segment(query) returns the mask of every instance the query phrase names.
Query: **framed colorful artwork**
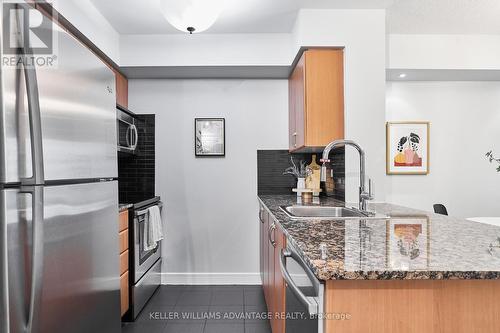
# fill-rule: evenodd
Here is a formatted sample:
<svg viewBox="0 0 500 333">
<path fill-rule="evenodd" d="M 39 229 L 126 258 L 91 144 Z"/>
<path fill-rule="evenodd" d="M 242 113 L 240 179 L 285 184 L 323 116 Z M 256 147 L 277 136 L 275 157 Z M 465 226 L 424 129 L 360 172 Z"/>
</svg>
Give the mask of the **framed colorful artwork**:
<svg viewBox="0 0 500 333">
<path fill-rule="evenodd" d="M 427 216 L 423 215 L 421 216 L 393 216 L 386 222 L 387 252 L 387 267 L 397 270 L 424 270 L 428 269 L 430 261 L 430 222 Z"/>
<path fill-rule="evenodd" d="M 386 173 L 389 175 L 405 174 L 412 175 L 425 175 L 429 173 L 429 142 L 430 122 L 387 122 L 386 127 Z"/>
</svg>

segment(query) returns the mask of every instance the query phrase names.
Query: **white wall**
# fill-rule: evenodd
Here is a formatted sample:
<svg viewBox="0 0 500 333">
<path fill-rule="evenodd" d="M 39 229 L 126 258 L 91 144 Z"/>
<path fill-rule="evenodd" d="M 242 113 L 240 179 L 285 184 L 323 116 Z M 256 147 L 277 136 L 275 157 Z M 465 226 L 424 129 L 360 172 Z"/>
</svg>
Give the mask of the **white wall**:
<svg viewBox="0 0 500 333">
<path fill-rule="evenodd" d="M 259 254 L 256 149 L 288 149 L 288 86 L 286 80 L 130 80 L 129 85 L 129 107 L 136 113 L 156 113 L 156 191 L 165 203 L 167 238 L 163 250 L 165 283 L 260 283 L 259 268 Z M 226 121 L 226 158 L 194 158 L 194 117 L 224 117 Z"/>
<path fill-rule="evenodd" d="M 385 59 L 385 10 L 306 10 L 302 9 L 299 13 L 293 34 L 296 49 L 301 46 L 345 46 L 345 52 L 344 58 L 345 64 L 344 78 L 345 95 L 345 138 L 355 140 L 365 149 L 367 157 L 367 175 L 373 179 L 376 189 L 376 201 L 385 201 Z M 358 201 L 359 171 L 359 158 L 356 152 L 351 148 L 346 151 L 346 200 L 351 202 Z"/>
<path fill-rule="evenodd" d="M 90 0 L 56 0 L 53 4 L 55 9 L 60 13 L 76 27 L 80 31 L 87 37 L 102 51 L 116 63 L 120 64 L 119 35 L 103 15 L 101 14 Z"/>
<path fill-rule="evenodd" d="M 500 216 L 498 185 L 500 181 L 500 174 L 495 171 L 495 167 L 486 160 L 485 153 L 493 148 L 500 156 L 500 83 L 496 82 L 389 82 L 387 86 L 387 120 L 422 120 L 431 122 L 430 143 L 430 174 L 426 176 L 387 176 L 387 185 L 388 189 L 387 200 L 389 202 L 431 211 L 433 203 L 444 203 L 447 207 L 450 215 L 462 217 L 483 216 Z"/>
<path fill-rule="evenodd" d="M 159 35 L 121 35 L 120 42 L 121 66 L 243 66 L 267 66 L 276 65 L 289 66 L 293 60 L 291 44 L 291 34 L 197 34 L 189 35 L 181 34 Z"/>
</svg>

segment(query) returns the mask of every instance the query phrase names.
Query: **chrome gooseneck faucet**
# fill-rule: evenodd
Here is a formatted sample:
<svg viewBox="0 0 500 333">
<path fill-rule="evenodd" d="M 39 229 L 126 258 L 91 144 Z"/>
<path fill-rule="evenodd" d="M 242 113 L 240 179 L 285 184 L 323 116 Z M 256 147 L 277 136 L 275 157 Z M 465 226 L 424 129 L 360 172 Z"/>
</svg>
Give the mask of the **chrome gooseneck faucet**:
<svg viewBox="0 0 500 333">
<path fill-rule="evenodd" d="M 322 162 L 321 171 L 321 181 L 324 182 L 326 181 L 326 163 L 330 163 L 329 156 L 331 150 L 337 148 L 344 146 L 351 146 L 355 148 L 358 152 L 360 157 L 360 176 L 359 199 L 359 209 L 362 211 L 366 211 L 367 207 L 367 201 L 373 199 L 372 192 L 371 180 L 369 180 L 368 185 L 368 192 L 366 192 L 365 183 L 365 152 L 358 144 L 351 140 L 336 140 L 329 143 L 325 148 L 323 152 L 321 162 Z"/>
</svg>

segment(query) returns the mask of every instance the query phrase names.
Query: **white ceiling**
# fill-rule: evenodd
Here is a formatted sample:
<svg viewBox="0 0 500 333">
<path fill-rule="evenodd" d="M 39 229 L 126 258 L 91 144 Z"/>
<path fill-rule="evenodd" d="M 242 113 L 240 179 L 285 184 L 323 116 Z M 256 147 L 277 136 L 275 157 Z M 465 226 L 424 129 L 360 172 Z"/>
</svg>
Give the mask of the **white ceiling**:
<svg viewBox="0 0 500 333">
<path fill-rule="evenodd" d="M 298 8 L 387 8 L 387 33 L 455 34 L 500 34 L 500 0 L 226 0 L 227 4 L 223 12 L 213 26 L 206 33 L 286 33 L 292 30 Z M 91 0 L 119 34 L 157 34 L 180 33 L 168 24 L 160 11 L 159 0 Z"/>
<path fill-rule="evenodd" d="M 226 5 L 218 20 L 206 33 L 287 33 L 291 31 L 299 8 L 383 8 L 394 0 L 226 0 Z M 159 0 L 90 0 L 120 34 L 157 34 L 180 33 L 167 22 L 160 11 Z"/>
<path fill-rule="evenodd" d="M 387 13 L 387 31 L 391 33 L 414 34 L 500 34 L 500 0 L 396 0 L 393 5 L 388 8 Z"/>
</svg>

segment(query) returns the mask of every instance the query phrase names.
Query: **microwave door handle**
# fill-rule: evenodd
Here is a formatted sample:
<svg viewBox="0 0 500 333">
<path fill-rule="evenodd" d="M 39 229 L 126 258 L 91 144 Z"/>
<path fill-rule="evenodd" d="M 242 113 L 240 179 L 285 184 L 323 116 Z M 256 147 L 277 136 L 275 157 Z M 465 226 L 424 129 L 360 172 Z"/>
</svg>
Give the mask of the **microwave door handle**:
<svg viewBox="0 0 500 333">
<path fill-rule="evenodd" d="M 133 125 L 132 123 L 131 128 L 133 132 L 133 143 L 131 149 L 135 150 L 137 148 L 138 140 L 138 133 L 137 128 L 134 123 Z"/>
<path fill-rule="evenodd" d="M 319 306 L 314 297 L 309 297 L 303 294 L 293 280 L 290 275 L 286 267 L 286 258 L 289 257 L 293 259 L 293 253 L 290 251 L 281 249 L 280 254 L 280 260 L 279 262 L 281 271 L 284 279 L 286 283 L 292 292 L 300 301 L 303 305 L 307 307 L 309 315 L 317 315 L 319 310 Z"/>
<path fill-rule="evenodd" d="M 130 148 L 131 146 L 130 136 L 131 128 L 132 125 L 129 125 L 127 128 L 125 136 L 127 147 L 125 148 Z"/>
</svg>

